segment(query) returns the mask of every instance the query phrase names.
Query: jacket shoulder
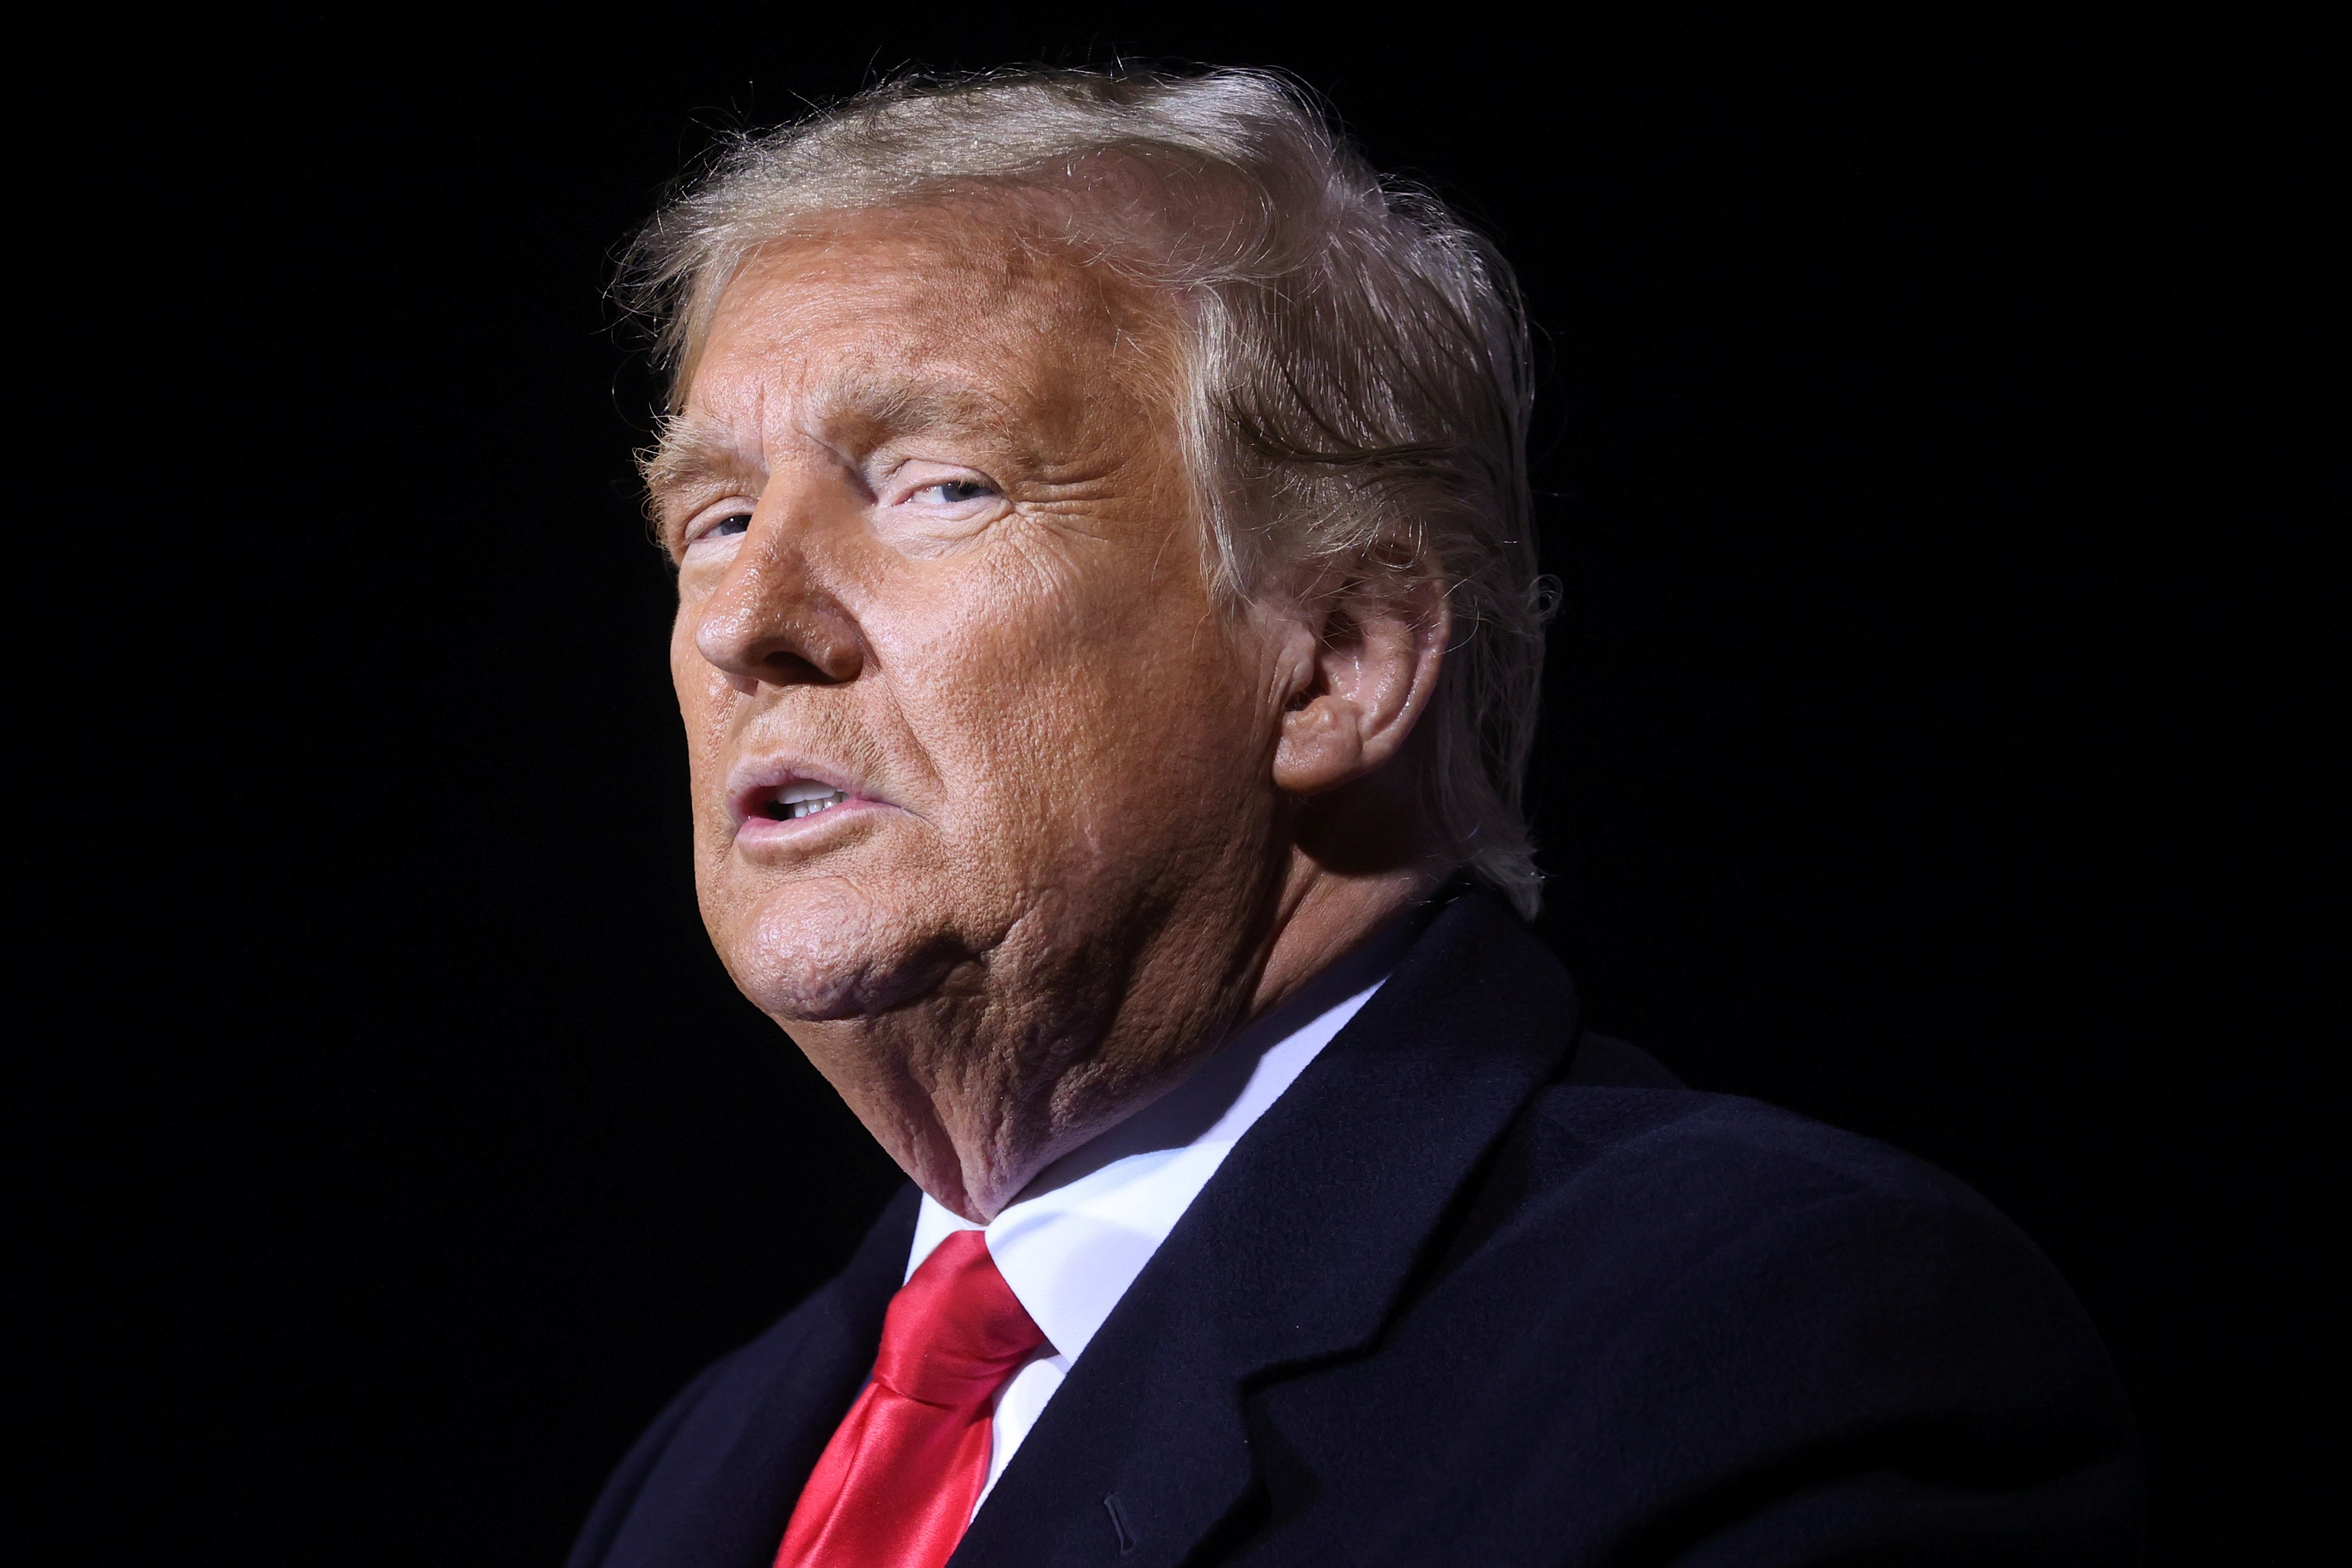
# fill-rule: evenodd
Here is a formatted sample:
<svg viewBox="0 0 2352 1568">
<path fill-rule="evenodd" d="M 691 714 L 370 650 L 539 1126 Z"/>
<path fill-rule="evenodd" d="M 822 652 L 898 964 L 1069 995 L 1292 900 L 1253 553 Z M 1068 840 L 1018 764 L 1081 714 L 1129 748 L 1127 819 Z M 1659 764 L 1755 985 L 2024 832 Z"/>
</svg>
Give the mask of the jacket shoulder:
<svg viewBox="0 0 2352 1568">
<path fill-rule="evenodd" d="M 1462 1223 L 1413 1317 L 1495 1325 L 1497 1384 L 1532 1394 L 1553 1430 L 1524 1446 L 1531 1462 L 1557 1448 L 1600 1495 L 1647 1500 L 1618 1523 L 1641 1537 L 1643 1561 L 1704 1549 L 1775 1562 L 1780 1545 L 1851 1536 L 1857 1551 L 2014 1531 L 2058 1562 L 2129 1561 L 2138 1512 L 2137 1448 L 2126 1406 L 2100 1339 L 2063 1280 L 2025 1234 L 1965 1185 L 1921 1159 L 1755 1101 L 1675 1089 L 1560 1083 L 1538 1091 L 1472 1186 Z"/>
<path fill-rule="evenodd" d="M 1489 1159 L 1448 1250 L 1457 1270 L 1513 1257 L 1577 1259 L 1579 1273 L 1601 1272 L 1625 1303 L 1654 1312 L 1664 1300 L 1721 1295 L 1727 1311 L 1764 1315 L 1784 1301 L 1816 1315 L 1832 1301 L 1850 1299 L 1856 1312 L 1890 1311 L 1899 1297 L 1922 1294 L 1971 1322 L 2003 1310 L 2035 1322 L 2044 1340 L 2104 1368 L 2105 1357 L 2071 1291 L 2032 1240 L 1967 1185 L 1926 1162 L 1876 1142 L 1749 1099 L 1671 1088 L 1631 1088 L 1558 1082 L 1538 1091 Z"/>
<path fill-rule="evenodd" d="M 1542 1193 L 1569 1197 L 1591 1184 L 1675 1179 L 1684 1198 L 1709 1194 L 1714 1206 L 1780 1207 L 1795 1199 L 1871 1195 L 1889 1202 L 1929 1209 L 1960 1207 L 2003 1228 L 2010 1223 L 1964 1184 L 1927 1162 L 1874 1140 L 1749 1098 L 1686 1089 L 1631 1046 L 1591 1036 L 1570 1073 L 1535 1092 L 1510 1130 L 1528 1197 Z M 1584 1069 L 1593 1043 L 1613 1047 L 1607 1079 L 1586 1081 Z"/>
</svg>

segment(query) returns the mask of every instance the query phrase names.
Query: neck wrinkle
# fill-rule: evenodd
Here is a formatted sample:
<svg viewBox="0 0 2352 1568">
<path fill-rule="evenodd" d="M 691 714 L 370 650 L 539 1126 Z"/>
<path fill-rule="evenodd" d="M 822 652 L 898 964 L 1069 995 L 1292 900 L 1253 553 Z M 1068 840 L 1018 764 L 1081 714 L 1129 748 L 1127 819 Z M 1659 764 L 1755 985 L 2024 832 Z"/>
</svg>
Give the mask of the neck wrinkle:
<svg viewBox="0 0 2352 1568">
<path fill-rule="evenodd" d="M 1247 1023 L 1178 1082 L 1078 1147 L 1045 1166 L 1006 1206 L 1039 1197 L 1130 1155 L 1187 1146 L 1217 1123 L 1244 1092 L 1263 1055 L 1315 1018 L 1389 974 L 1434 915 L 1434 905 L 1416 905 L 1395 915 L 1340 956 L 1270 1011 Z"/>
</svg>

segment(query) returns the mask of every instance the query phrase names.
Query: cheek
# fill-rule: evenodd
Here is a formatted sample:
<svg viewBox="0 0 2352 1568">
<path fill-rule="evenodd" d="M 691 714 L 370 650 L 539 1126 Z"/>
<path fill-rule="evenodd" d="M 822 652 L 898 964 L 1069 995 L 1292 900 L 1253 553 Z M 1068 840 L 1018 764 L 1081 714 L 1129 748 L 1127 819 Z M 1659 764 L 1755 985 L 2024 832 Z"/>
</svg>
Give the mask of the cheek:
<svg viewBox="0 0 2352 1568">
<path fill-rule="evenodd" d="M 1163 601 L 1093 603 L 1074 594 L 1020 594 L 998 591 L 982 596 L 893 651 L 902 662 L 908 717 L 940 772 L 991 832 L 1017 842 L 1063 839 L 1065 852 L 1117 854 L 1117 843 L 1163 844 L 1193 830 L 1206 808 L 1230 816 L 1264 767 L 1271 740 L 1256 736 L 1255 702 L 1238 653 L 1206 605 L 1174 611 Z"/>
<path fill-rule="evenodd" d="M 686 735 L 694 800 L 698 818 L 712 807 L 710 784 L 723 772 L 727 759 L 721 755 L 734 695 L 720 672 L 701 655 L 694 642 L 694 620 L 683 610 L 674 623 L 669 656 L 673 685 Z"/>
</svg>

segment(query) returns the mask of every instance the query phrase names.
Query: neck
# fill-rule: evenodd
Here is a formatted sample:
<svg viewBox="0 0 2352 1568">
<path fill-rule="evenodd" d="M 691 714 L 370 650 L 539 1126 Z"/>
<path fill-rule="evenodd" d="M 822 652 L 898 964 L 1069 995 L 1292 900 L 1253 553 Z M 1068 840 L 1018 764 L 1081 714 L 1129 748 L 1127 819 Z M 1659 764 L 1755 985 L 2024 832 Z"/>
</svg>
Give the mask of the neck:
<svg viewBox="0 0 2352 1568">
<path fill-rule="evenodd" d="M 1066 951 L 1060 964 L 1011 967 L 1037 996 L 947 998 L 847 1026 L 871 1037 L 856 1051 L 817 1050 L 843 1024 L 795 1025 L 793 1032 L 900 1166 L 943 1206 L 977 1223 L 992 1220 L 1041 1170 L 1160 1099 L 1244 1029 L 1293 1001 L 1318 977 L 1435 892 L 1444 875 L 1423 867 L 1339 873 L 1294 850 L 1269 920 L 1254 934 L 1243 907 L 1194 908 L 1172 928 L 1164 925 L 1126 965 L 1105 954 Z M 1017 1038 L 996 1039 L 1010 1021 Z"/>
<path fill-rule="evenodd" d="M 1405 910 L 1427 901 L 1445 881 L 1445 873 L 1421 864 L 1358 874 L 1337 873 L 1297 854 L 1284 891 L 1271 945 L 1243 1024 L 1262 1019 L 1292 999 L 1318 975 L 1396 920 Z"/>
<path fill-rule="evenodd" d="M 1161 1055 L 1149 1073 L 1112 1073 L 1127 1092 L 1097 1103 L 1094 1113 L 1078 1122 L 1064 1122 L 1051 1140 L 1032 1140 L 1014 1150 L 997 1141 L 985 1188 L 970 1179 L 978 1165 L 968 1158 L 959 1163 L 966 1205 L 956 1204 L 936 1191 L 943 1203 L 984 1224 L 1048 1166 L 1098 1139 L 1171 1092 L 1255 1025 L 1274 1023 L 1336 967 L 1400 929 L 1404 913 L 1429 899 L 1444 882 L 1444 873 L 1419 867 L 1361 873 L 1335 872 L 1296 852 L 1277 897 L 1270 929 L 1260 935 L 1255 977 L 1239 988 L 1219 984 L 1207 973 L 1154 977 L 1155 1003 L 1138 1010 L 1162 1014 L 1161 1040 L 1177 1034 L 1189 1041 L 1181 1054 Z M 1224 1023 L 1168 1030 L 1164 1016 L 1171 990 L 1191 999 L 1181 1009 Z M 1137 1050 L 1115 1024 L 1095 1059 L 1098 1062 Z M 1053 1086 L 1052 1098 L 1070 1098 L 1076 1076 Z M 1189 950 L 1203 959 L 1216 943 L 1203 943 Z M 1237 936 L 1247 925 L 1235 912 L 1229 925 Z"/>
</svg>

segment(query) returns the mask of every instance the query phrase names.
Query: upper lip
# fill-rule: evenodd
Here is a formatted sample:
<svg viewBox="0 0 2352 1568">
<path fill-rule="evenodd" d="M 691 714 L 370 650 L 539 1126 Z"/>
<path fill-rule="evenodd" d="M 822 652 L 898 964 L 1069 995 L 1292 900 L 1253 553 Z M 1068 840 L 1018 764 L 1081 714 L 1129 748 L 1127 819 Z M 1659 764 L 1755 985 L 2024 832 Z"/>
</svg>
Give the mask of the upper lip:
<svg viewBox="0 0 2352 1568">
<path fill-rule="evenodd" d="M 807 758 L 780 755 L 741 760 L 730 769 L 725 795 L 731 824 L 738 829 L 785 787 L 797 782 L 814 782 L 825 785 L 852 799 L 877 800 L 880 799 L 844 769 Z"/>
</svg>

